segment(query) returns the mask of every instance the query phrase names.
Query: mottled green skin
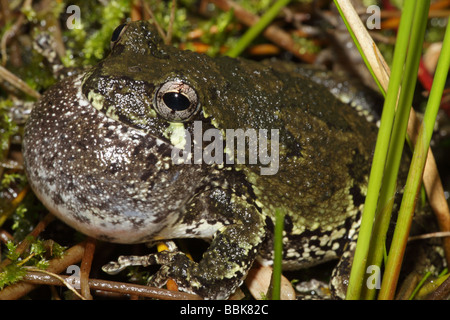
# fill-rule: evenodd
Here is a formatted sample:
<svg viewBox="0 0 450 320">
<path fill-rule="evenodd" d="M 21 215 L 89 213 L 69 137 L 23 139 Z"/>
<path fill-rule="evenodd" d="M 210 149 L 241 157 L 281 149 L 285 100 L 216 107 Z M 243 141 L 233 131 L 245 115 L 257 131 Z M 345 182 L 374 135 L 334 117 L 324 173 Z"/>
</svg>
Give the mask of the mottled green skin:
<svg viewBox="0 0 450 320">
<path fill-rule="evenodd" d="M 164 265 L 152 282 L 162 286 L 168 277 L 174 278 L 182 290 L 198 293 L 206 298 L 227 298 L 241 282 L 255 258 L 270 264 L 274 212 L 277 207 L 286 211 L 284 263 L 285 268 L 302 268 L 339 257 L 350 240 L 354 240 L 364 198 L 371 156 L 377 129 L 353 108 L 339 101 L 323 87 L 306 78 L 287 64 L 261 63 L 224 57 L 214 59 L 207 56 L 164 46 L 155 29 L 147 22 L 131 22 L 114 46 L 110 55 L 80 78 L 70 78 L 50 89 L 33 112 L 27 125 L 24 144 L 24 153 L 29 180 L 36 193 L 52 212 L 75 228 L 89 235 L 113 242 L 130 243 L 176 238 L 213 238 L 211 244 L 200 263 L 191 262 L 180 252 L 162 253 L 148 257 L 148 264 L 156 263 Z M 184 122 L 184 127 L 192 133 L 194 120 L 202 121 L 204 129 L 280 129 L 279 171 L 274 175 L 260 175 L 260 165 L 174 165 L 171 161 L 170 123 L 155 111 L 154 96 L 163 82 L 180 79 L 196 91 L 200 105 L 198 112 Z M 121 268 L 119 263 L 105 268 L 110 271 Z"/>
</svg>

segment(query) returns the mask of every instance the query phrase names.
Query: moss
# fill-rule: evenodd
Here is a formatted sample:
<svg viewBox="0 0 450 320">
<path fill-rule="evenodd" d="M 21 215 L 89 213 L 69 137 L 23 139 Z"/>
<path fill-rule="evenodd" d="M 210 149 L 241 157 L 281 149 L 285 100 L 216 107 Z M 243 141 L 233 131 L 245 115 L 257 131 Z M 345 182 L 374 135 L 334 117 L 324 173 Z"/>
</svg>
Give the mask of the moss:
<svg viewBox="0 0 450 320">
<path fill-rule="evenodd" d="M 46 269 L 49 265 L 49 260 L 55 258 L 61 258 L 66 248 L 50 240 L 44 240 L 28 238 L 31 243 L 28 250 L 21 254 L 18 251 L 18 245 L 11 241 L 7 242 L 6 247 L 5 256 L 1 258 L 8 258 L 11 262 L 0 271 L 0 290 L 9 285 L 21 280 L 26 273 L 26 267 L 35 267 L 41 269 Z"/>
<path fill-rule="evenodd" d="M 0 161 L 4 161 L 10 146 L 10 140 L 13 135 L 17 134 L 18 130 L 17 126 L 11 119 L 8 114 L 8 109 L 12 107 L 12 101 L 9 99 L 0 99 Z"/>
</svg>

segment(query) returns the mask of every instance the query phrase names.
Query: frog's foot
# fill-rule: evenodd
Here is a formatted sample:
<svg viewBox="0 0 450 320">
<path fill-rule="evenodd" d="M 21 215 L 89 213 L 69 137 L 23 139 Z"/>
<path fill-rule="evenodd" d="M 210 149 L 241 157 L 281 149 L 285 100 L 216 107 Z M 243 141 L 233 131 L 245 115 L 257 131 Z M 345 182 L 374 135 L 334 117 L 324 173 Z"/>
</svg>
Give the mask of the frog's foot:
<svg viewBox="0 0 450 320">
<path fill-rule="evenodd" d="M 295 285 L 295 288 L 297 292 L 297 300 L 329 300 L 332 298 L 330 293 L 329 284 L 315 279 L 310 279 L 312 280 L 300 282 Z"/>
<path fill-rule="evenodd" d="M 153 275 L 148 280 L 147 285 L 154 287 L 161 287 L 165 285 L 170 278 L 176 281 L 179 290 L 191 293 L 196 293 L 189 281 L 190 277 L 183 278 L 177 275 L 176 270 L 185 267 L 189 270 L 195 263 L 190 260 L 185 254 L 177 249 L 174 249 L 169 246 L 169 250 L 165 250 L 160 252 L 142 256 L 119 256 L 118 261 L 112 261 L 102 267 L 103 271 L 109 274 L 114 275 L 131 266 L 138 266 L 147 267 L 153 265 L 161 265 L 161 268 Z"/>
<path fill-rule="evenodd" d="M 218 292 L 212 292 L 208 290 L 211 288 L 210 278 L 201 276 L 199 271 L 198 264 L 190 259 L 182 252 L 177 249 L 175 250 L 165 250 L 160 252 L 142 256 L 120 256 L 117 261 L 110 262 L 102 267 L 103 271 L 112 275 L 116 274 L 128 267 L 133 266 L 139 266 L 146 267 L 152 265 L 161 265 L 161 268 L 153 275 L 149 279 L 147 285 L 154 287 L 161 287 L 165 285 L 170 278 L 175 281 L 180 291 L 196 294 L 200 295 L 206 299 L 223 299 L 228 297 Z"/>
<path fill-rule="evenodd" d="M 175 260 L 175 256 L 179 255 L 185 255 L 179 251 L 177 247 L 173 241 L 164 241 L 164 243 L 168 249 L 160 252 L 142 256 L 119 256 L 117 261 L 112 261 L 102 267 L 102 270 L 106 273 L 113 275 L 117 274 L 128 267 L 133 266 L 141 266 L 146 267 L 152 265 L 167 265 Z M 154 243 L 150 243 L 150 246 L 162 242 L 160 241 L 155 241 Z"/>
<path fill-rule="evenodd" d="M 175 256 L 180 255 L 185 255 L 181 252 L 176 252 L 162 251 L 162 252 L 141 256 L 119 256 L 118 261 L 112 261 L 102 267 L 102 270 L 106 273 L 113 275 L 117 274 L 128 267 L 133 266 L 141 266 L 145 267 L 158 264 L 163 265 L 169 264 L 170 262 L 175 260 Z"/>
<path fill-rule="evenodd" d="M 247 225 L 239 224 L 230 225 L 223 228 L 215 234 L 210 246 L 199 262 L 192 261 L 184 253 L 169 245 L 169 250 L 162 251 L 145 256 L 125 256 L 119 257 L 118 261 L 109 263 L 102 268 L 105 272 L 114 274 L 129 266 L 140 266 L 161 265 L 160 270 L 150 278 L 149 285 L 163 286 L 169 279 L 173 279 L 181 291 L 197 294 L 206 299 L 226 299 L 241 285 L 257 254 L 264 237 L 264 228 L 257 224 L 248 223 Z M 236 244 L 236 237 L 241 241 Z"/>
</svg>

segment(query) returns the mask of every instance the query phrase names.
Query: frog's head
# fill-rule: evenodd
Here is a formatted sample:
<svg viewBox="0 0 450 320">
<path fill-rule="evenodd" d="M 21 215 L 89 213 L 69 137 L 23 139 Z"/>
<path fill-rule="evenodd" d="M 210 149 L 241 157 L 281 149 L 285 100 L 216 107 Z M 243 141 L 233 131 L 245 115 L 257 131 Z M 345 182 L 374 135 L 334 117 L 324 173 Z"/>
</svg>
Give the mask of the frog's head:
<svg viewBox="0 0 450 320">
<path fill-rule="evenodd" d="M 206 55 L 180 49 L 164 44 L 155 27 L 147 21 L 135 21 L 118 27 L 113 33 L 111 41 L 111 52 L 106 58 L 88 72 L 83 80 L 82 91 L 93 106 L 110 118 L 135 128 L 144 130 L 152 137 L 158 138 L 178 148 L 184 148 L 190 142 L 185 136 L 186 131 L 192 134 L 196 132 L 196 120 L 201 120 L 203 133 L 212 127 L 222 130 L 248 128 L 271 128 L 275 124 L 264 122 L 263 112 L 254 112 L 254 108 L 263 105 L 268 106 L 274 101 L 279 106 L 280 82 L 267 72 L 265 67 L 253 62 L 225 57 L 214 59 Z M 267 109 L 275 110 L 275 106 Z"/>
<path fill-rule="evenodd" d="M 166 131 L 167 127 L 175 123 L 190 122 L 195 118 L 201 118 L 200 87 L 204 87 L 205 83 L 198 83 L 202 70 L 207 69 L 209 57 L 186 51 L 182 51 L 164 44 L 155 27 L 146 21 L 137 21 L 118 26 L 111 37 L 111 52 L 106 58 L 88 72 L 83 81 L 83 92 L 94 107 L 104 113 L 109 117 L 137 128 L 145 130 L 156 135 Z"/>
</svg>

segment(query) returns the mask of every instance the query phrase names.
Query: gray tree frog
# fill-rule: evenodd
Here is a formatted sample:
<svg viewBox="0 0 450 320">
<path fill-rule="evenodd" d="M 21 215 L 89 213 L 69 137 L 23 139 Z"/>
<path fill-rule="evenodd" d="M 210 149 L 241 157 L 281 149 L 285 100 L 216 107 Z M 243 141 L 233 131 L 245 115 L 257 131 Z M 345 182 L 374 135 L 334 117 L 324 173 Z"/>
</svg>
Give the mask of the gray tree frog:
<svg viewBox="0 0 450 320">
<path fill-rule="evenodd" d="M 338 100 L 323 86 L 313 81 L 288 64 L 250 61 L 226 57 L 214 58 L 164 45 L 155 28 L 149 22 L 139 21 L 118 27 L 112 37 L 112 48 L 109 56 L 84 73 L 66 78 L 47 91 L 32 112 L 26 126 L 23 147 L 26 170 L 32 189 L 48 209 L 67 224 L 87 235 L 106 241 L 129 244 L 180 238 L 205 238 L 211 243 L 200 261 L 194 262 L 177 250 L 165 251 L 138 259 L 140 264 L 161 264 L 161 268 L 151 282 L 162 286 L 168 278 L 174 279 L 181 290 L 196 293 L 207 299 L 225 299 L 240 285 L 255 259 L 266 265 L 272 262 L 272 241 L 275 209 L 285 211 L 283 267 L 287 269 L 305 268 L 340 257 L 355 238 L 364 201 L 371 159 L 377 128 L 354 108 Z M 270 174 L 262 174 L 260 170 L 271 165 L 258 160 L 251 164 L 248 159 L 261 145 L 248 146 L 244 163 L 193 161 L 188 164 L 174 163 L 173 158 L 180 145 L 205 150 L 212 142 L 207 139 L 186 141 L 186 133 L 195 134 L 195 124 L 205 133 L 212 128 L 223 134 L 223 153 L 214 155 L 229 159 L 234 151 L 226 147 L 226 130 L 277 130 L 279 136 L 267 136 L 267 146 L 277 144 L 276 169 Z M 105 268 L 110 271 L 120 270 L 129 260 L 121 265 L 120 261 Z"/>
</svg>

